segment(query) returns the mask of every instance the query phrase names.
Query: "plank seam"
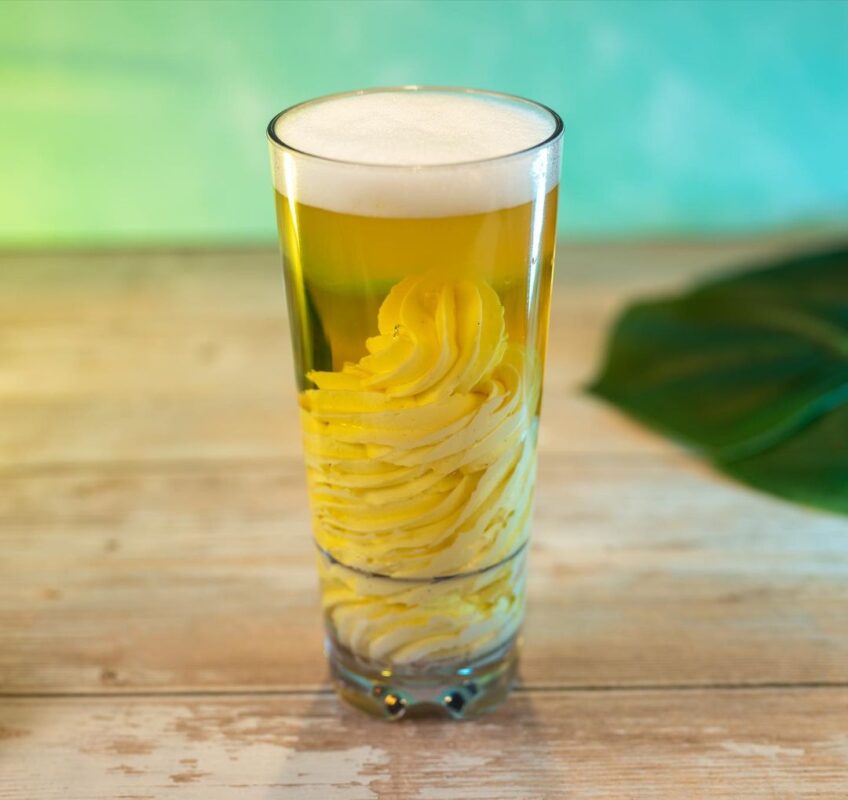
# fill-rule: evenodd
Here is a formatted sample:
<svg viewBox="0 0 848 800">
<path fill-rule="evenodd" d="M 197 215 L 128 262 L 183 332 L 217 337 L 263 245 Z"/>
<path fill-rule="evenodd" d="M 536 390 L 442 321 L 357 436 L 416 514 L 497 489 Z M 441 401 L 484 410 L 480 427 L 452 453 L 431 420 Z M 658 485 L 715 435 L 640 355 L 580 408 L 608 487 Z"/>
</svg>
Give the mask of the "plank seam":
<svg viewBox="0 0 848 800">
<path fill-rule="evenodd" d="M 794 683 L 787 682 L 725 683 L 614 685 L 610 684 L 545 686 L 520 686 L 513 689 L 513 694 L 594 693 L 687 692 L 732 691 L 771 691 L 775 690 L 798 691 L 848 689 L 848 681 L 806 681 Z M 80 699 L 99 698 L 132 699 L 180 697 L 278 697 L 323 695 L 332 696 L 335 692 L 330 686 L 292 689 L 167 689 L 99 691 L 95 690 L 22 692 L 0 691 L 0 699 Z"/>
</svg>

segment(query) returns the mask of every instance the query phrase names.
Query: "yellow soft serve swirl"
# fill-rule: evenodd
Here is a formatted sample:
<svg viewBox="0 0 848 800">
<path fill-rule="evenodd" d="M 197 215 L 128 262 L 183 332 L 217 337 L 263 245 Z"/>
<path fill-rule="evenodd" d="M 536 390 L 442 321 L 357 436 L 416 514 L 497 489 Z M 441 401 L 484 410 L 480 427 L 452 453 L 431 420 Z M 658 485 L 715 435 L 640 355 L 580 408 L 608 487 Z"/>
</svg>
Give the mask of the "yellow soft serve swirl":
<svg viewBox="0 0 848 800">
<path fill-rule="evenodd" d="M 317 388 L 301 393 L 308 481 L 317 544 L 332 560 L 323 559 L 322 582 L 325 609 L 341 642 L 360 655 L 404 660 L 460 649 L 463 656 L 485 652 L 516 631 L 523 602 L 523 583 L 515 581 L 515 563 L 500 564 L 520 550 L 528 538 L 535 465 L 535 398 L 528 389 L 523 351 L 508 341 L 503 307 L 496 292 L 485 282 L 431 273 L 405 278 L 393 288 L 378 311 L 378 335 L 366 340 L 367 355 L 335 372 L 311 372 L 307 375 Z M 465 576 L 435 583 L 426 579 Z M 406 580 L 390 582 L 375 575 Z"/>
</svg>

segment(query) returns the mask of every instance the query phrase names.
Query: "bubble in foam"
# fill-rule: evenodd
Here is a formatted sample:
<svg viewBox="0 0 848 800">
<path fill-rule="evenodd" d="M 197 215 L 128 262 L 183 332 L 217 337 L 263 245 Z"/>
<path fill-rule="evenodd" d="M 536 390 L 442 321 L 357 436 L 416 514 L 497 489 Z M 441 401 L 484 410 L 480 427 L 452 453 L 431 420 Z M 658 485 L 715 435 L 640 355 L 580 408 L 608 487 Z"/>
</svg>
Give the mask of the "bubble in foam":
<svg viewBox="0 0 848 800">
<path fill-rule="evenodd" d="M 557 183 L 559 171 L 559 140 L 537 147 L 552 136 L 558 123 L 548 110 L 522 99 L 479 93 L 444 90 L 391 90 L 331 97 L 300 106 L 278 117 L 273 132 L 286 147 L 271 144 L 276 190 L 298 202 L 340 212 L 377 216 L 441 216 L 494 210 L 527 202 Z"/>
</svg>

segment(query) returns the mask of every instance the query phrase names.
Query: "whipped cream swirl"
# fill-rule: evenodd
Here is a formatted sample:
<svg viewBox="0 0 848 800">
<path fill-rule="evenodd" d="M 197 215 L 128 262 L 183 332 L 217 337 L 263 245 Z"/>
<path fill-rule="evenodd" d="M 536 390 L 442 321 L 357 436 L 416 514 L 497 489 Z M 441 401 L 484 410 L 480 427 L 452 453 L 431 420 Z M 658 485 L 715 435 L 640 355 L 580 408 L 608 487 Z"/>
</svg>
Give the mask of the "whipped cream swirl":
<svg viewBox="0 0 848 800">
<path fill-rule="evenodd" d="M 324 604 L 343 643 L 358 653 L 404 659 L 426 656 L 430 642 L 441 654 L 450 651 L 449 640 L 468 656 L 515 633 L 524 597 L 514 573 L 524 558 L 501 564 L 528 540 L 535 469 L 535 393 L 527 387 L 523 350 L 508 342 L 501 300 L 486 282 L 430 273 L 405 278 L 392 289 L 378 312 L 378 335 L 366 340 L 367 355 L 337 372 L 310 372 L 308 376 L 318 388 L 302 392 L 301 401 L 309 489 L 316 543 L 335 560 L 322 566 Z M 479 573 L 451 581 L 418 585 L 384 583 L 386 577 L 428 579 Z"/>
</svg>

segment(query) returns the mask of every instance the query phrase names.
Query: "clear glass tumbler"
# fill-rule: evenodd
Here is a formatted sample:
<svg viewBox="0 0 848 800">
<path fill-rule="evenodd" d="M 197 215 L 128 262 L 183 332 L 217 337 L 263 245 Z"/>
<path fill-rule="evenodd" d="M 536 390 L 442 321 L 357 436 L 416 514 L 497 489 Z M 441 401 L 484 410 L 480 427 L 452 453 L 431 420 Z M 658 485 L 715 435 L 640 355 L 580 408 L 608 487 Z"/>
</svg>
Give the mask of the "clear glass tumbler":
<svg viewBox="0 0 848 800">
<path fill-rule="evenodd" d="M 394 720 L 422 707 L 438 706 L 455 719 L 475 715 L 504 700 L 516 672 L 516 641 L 525 608 L 526 554 L 531 524 L 538 422 L 553 270 L 562 122 L 554 111 L 522 98 L 469 89 L 405 87 L 332 95 L 295 106 L 275 116 L 268 128 L 304 442 L 307 477 L 331 671 L 341 696 L 363 709 Z"/>
</svg>

